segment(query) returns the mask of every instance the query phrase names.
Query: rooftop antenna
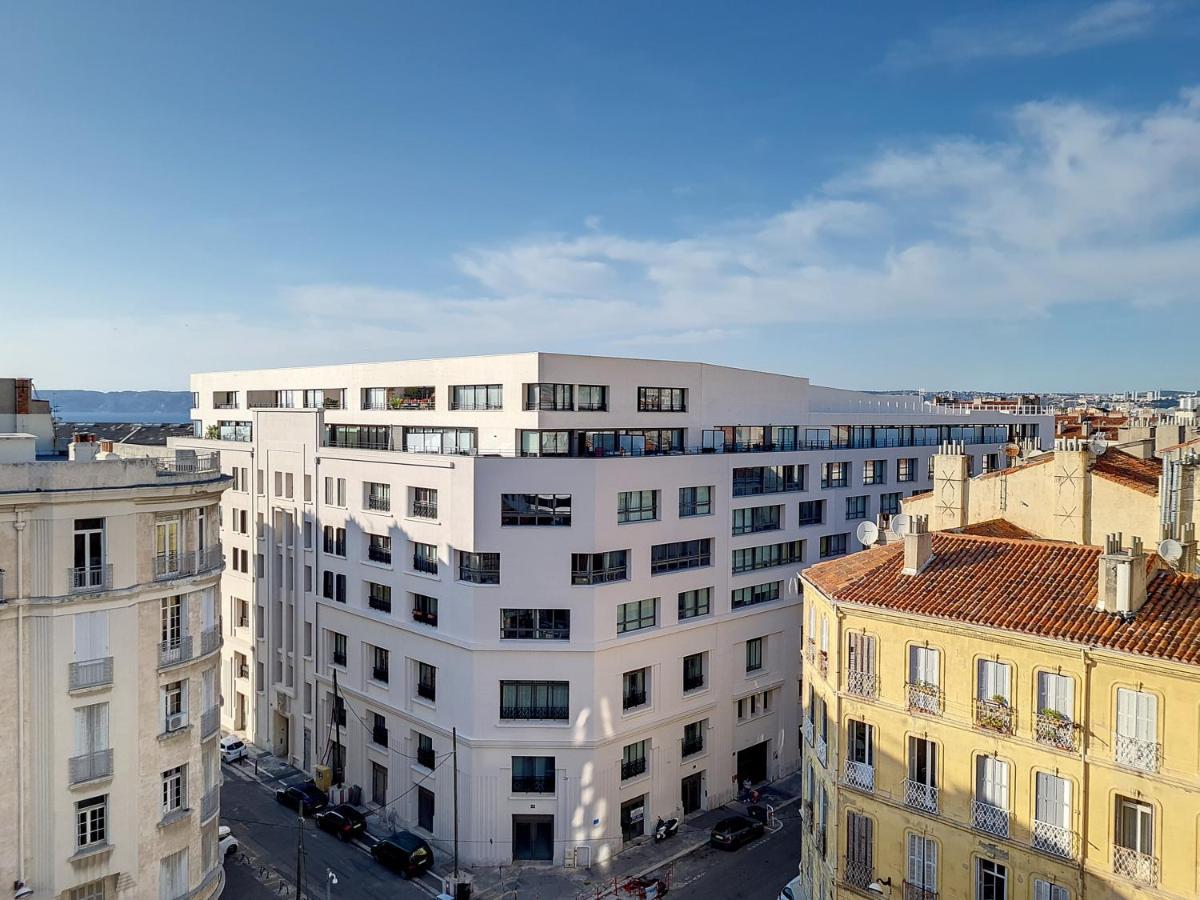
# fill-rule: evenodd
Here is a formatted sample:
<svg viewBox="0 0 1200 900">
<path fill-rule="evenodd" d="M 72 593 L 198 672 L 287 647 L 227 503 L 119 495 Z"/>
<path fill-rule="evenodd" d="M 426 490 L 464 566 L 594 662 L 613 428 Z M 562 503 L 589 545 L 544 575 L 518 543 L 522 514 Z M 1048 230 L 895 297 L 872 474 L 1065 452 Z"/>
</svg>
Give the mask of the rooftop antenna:
<svg viewBox="0 0 1200 900">
<path fill-rule="evenodd" d="M 858 526 L 856 532 L 856 536 L 859 542 L 865 547 L 871 547 L 877 543 L 880 533 L 879 527 L 874 522 L 868 521 L 863 521 Z"/>
<path fill-rule="evenodd" d="M 1157 546 L 1157 552 L 1160 557 L 1172 565 L 1178 562 L 1183 556 L 1183 545 L 1178 541 L 1170 537 L 1159 542 Z"/>
<path fill-rule="evenodd" d="M 889 528 L 893 535 L 899 538 L 903 538 L 909 531 L 911 526 L 911 517 L 903 512 L 890 517 Z"/>
</svg>

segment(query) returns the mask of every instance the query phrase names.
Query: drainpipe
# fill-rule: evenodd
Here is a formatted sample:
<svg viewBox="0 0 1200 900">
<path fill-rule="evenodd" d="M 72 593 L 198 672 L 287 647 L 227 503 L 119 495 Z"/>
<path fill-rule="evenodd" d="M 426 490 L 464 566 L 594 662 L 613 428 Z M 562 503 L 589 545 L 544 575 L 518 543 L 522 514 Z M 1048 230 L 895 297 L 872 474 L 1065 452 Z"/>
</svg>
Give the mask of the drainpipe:
<svg viewBox="0 0 1200 900">
<path fill-rule="evenodd" d="M 25 878 L 24 833 L 25 787 L 23 765 L 25 743 L 23 730 L 25 702 L 24 685 L 23 618 L 24 603 L 23 554 L 23 533 L 27 524 L 23 518 L 23 512 L 18 510 L 13 524 L 16 532 L 16 586 L 15 599 L 17 603 L 17 642 L 16 653 L 18 710 L 16 731 L 17 735 L 16 770 L 18 789 L 17 822 L 17 845 L 18 879 L 23 882 Z"/>
<path fill-rule="evenodd" d="M 1088 846 L 1088 829 L 1089 821 L 1087 801 L 1089 795 L 1090 767 L 1087 755 L 1087 748 L 1090 729 L 1091 666 L 1087 646 L 1080 650 L 1083 669 L 1083 683 L 1082 716 L 1080 739 L 1082 771 L 1080 797 L 1083 812 L 1080 831 L 1079 880 L 1079 893 L 1082 900 L 1087 897 L 1087 892 L 1083 850 Z"/>
</svg>

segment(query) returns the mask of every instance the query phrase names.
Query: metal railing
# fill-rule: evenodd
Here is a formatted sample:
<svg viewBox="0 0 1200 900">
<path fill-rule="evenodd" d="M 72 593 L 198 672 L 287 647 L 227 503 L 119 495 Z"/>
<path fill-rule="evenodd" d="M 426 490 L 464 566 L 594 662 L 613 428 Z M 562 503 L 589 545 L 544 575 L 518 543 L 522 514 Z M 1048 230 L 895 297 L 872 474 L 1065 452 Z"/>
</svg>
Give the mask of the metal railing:
<svg viewBox="0 0 1200 900">
<path fill-rule="evenodd" d="M 435 751 L 431 748 L 418 748 L 417 753 L 417 759 L 418 763 L 426 768 L 431 769 L 435 768 L 436 760 Z"/>
<path fill-rule="evenodd" d="M 806 743 L 812 746 L 814 739 L 814 725 L 812 720 L 806 718 L 802 720 L 802 733 Z"/>
<path fill-rule="evenodd" d="M 598 585 L 627 579 L 627 564 L 623 564 L 600 568 L 579 569 L 572 571 L 572 585 Z"/>
<path fill-rule="evenodd" d="M 1117 733 L 1114 748 L 1114 758 L 1117 763 L 1124 766 L 1146 772 L 1155 772 L 1159 770 L 1161 751 L 1161 745 L 1156 742 L 1144 740 Z"/>
<path fill-rule="evenodd" d="M 221 545 L 217 543 L 196 551 L 156 554 L 153 558 L 153 576 L 156 581 L 193 575 L 220 568 L 225 563 Z"/>
<path fill-rule="evenodd" d="M 438 622 L 438 616 L 436 612 L 425 610 L 415 606 L 412 611 L 412 617 L 414 621 L 433 626 L 437 626 Z"/>
<path fill-rule="evenodd" d="M 627 710 L 639 707 L 645 704 L 647 699 L 647 693 L 645 689 L 639 690 L 629 690 L 624 693 L 622 706 L 623 710 Z"/>
<path fill-rule="evenodd" d="M 988 802 L 972 799 L 972 824 L 975 829 L 992 835 L 1008 838 L 1010 820 L 1009 811 Z"/>
<path fill-rule="evenodd" d="M 372 666 L 372 679 L 377 682 L 384 683 L 388 683 L 390 679 L 390 671 L 388 667 L 384 666 Z M 419 684 L 417 692 L 419 696 L 426 696 L 423 692 L 423 685 Z"/>
<path fill-rule="evenodd" d="M 874 879 L 874 871 L 870 862 L 846 857 L 843 873 L 843 879 L 849 885 L 861 891 L 865 891 Z"/>
<path fill-rule="evenodd" d="M 200 805 L 200 821 L 203 822 L 209 820 L 217 814 L 219 807 L 219 786 L 214 786 L 208 790 L 202 795 Z"/>
<path fill-rule="evenodd" d="M 419 697 L 432 701 L 436 701 L 436 689 L 434 683 L 423 681 L 418 681 L 417 688 L 417 693 Z"/>
<path fill-rule="evenodd" d="M 827 765 L 827 743 L 825 738 L 820 735 L 815 735 L 814 747 L 815 753 L 822 765 Z"/>
<path fill-rule="evenodd" d="M 866 792 L 873 792 L 875 784 L 875 774 L 873 765 L 848 759 L 845 761 L 843 781 L 846 785 Z"/>
<path fill-rule="evenodd" d="M 846 692 L 862 698 L 873 699 L 877 697 L 878 685 L 878 679 L 875 673 L 851 670 L 847 672 Z"/>
<path fill-rule="evenodd" d="M 646 772 L 648 765 L 646 757 L 642 757 L 629 760 L 623 760 L 621 766 L 621 780 L 627 780 L 642 774 Z"/>
<path fill-rule="evenodd" d="M 500 718 L 504 719 L 519 720 L 569 720 L 569 706 L 501 706 Z"/>
<path fill-rule="evenodd" d="M 219 626 L 215 626 L 201 630 L 200 641 L 200 654 L 205 655 L 219 649 L 222 644 L 222 636 Z"/>
<path fill-rule="evenodd" d="M 928 813 L 935 814 L 939 813 L 939 789 L 935 786 L 905 778 L 903 783 L 905 794 L 905 802 L 907 806 Z"/>
<path fill-rule="evenodd" d="M 974 701 L 975 724 L 984 729 L 1006 734 L 1012 733 L 1016 715 L 1014 708 L 1007 701 L 995 699 L 978 699 Z"/>
<path fill-rule="evenodd" d="M 941 716 L 943 707 L 943 692 L 939 685 L 921 682 L 907 684 L 907 707 L 910 712 L 934 716 Z"/>
<path fill-rule="evenodd" d="M 904 881 L 904 895 L 903 900 L 937 900 L 938 894 L 936 890 Z"/>
<path fill-rule="evenodd" d="M 681 746 L 681 757 L 685 758 L 702 752 L 704 748 L 704 739 L 702 735 L 697 737 L 687 738 L 683 739 Z"/>
<path fill-rule="evenodd" d="M 685 676 L 683 680 L 683 690 L 686 692 L 696 690 L 705 686 L 705 679 L 703 674 L 699 675 L 693 675 Z"/>
<path fill-rule="evenodd" d="M 157 458 L 156 463 L 156 471 L 158 475 L 207 474 L 216 474 L 220 472 L 220 452 L 210 452 L 202 454 L 178 454 L 172 458 Z"/>
<path fill-rule="evenodd" d="M 112 586 L 112 563 L 103 563 L 102 564 L 79 567 L 71 567 L 67 569 L 67 581 L 69 593 L 78 593 L 110 590 Z"/>
<path fill-rule="evenodd" d="M 110 776 L 113 772 L 113 749 L 106 749 L 71 757 L 69 763 L 71 784 L 78 784 L 89 781 Z"/>
<path fill-rule="evenodd" d="M 368 510 L 384 512 L 390 512 L 391 508 L 390 496 L 368 494 L 366 506 Z"/>
<path fill-rule="evenodd" d="M 438 514 L 438 505 L 436 501 L 417 501 L 413 500 L 411 511 L 411 517 L 417 518 L 436 519 Z"/>
<path fill-rule="evenodd" d="M 213 706 L 203 711 L 200 717 L 200 734 L 202 740 L 213 735 L 219 730 L 219 716 L 220 710 L 219 706 Z"/>
<path fill-rule="evenodd" d="M 817 658 L 817 662 L 818 668 L 822 677 L 827 677 L 828 673 L 828 652 L 824 650 L 819 650 Z"/>
<path fill-rule="evenodd" d="M 368 546 L 368 560 L 390 565 L 392 561 L 392 554 L 390 548 L 386 548 L 375 545 Z"/>
<path fill-rule="evenodd" d="M 109 656 L 85 661 L 71 662 L 69 668 L 69 690 L 73 691 L 109 685 L 113 682 L 113 658 Z"/>
<path fill-rule="evenodd" d="M 1077 750 L 1076 735 L 1077 727 L 1074 722 L 1061 716 L 1039 712 L 1035 718 L 1035 737 L 1038 742 L 1064 751 L 1073 752 Z"/>
<path fill-rule="evenodd" d="M 385 727 L 376 726 L 372 728 L 371 737 L 373 743 L 380 746 L 387 747 L 389 743 L 389 730 Z"/>
<path fill-rule="evenodd" d="M 555 789 L 555 776 L 512 775 L 512 793 L 553 793 Z"/>
<path fill-rule="evenodd" d="M 489 565 L 471 565 L 460 563 L 458 569 L 458 580 L 467 583 L 490 585 L 500 585 L 500 572 L 498 564 L 494 567 Z"/>
<path fill-rule="evenodd" d="M 1033 826 L 1031 843 L 1034 848 L 1060 857 L 1069 859 L 1075 857 L 1075 832 L 1052 823 L 1035 820 Z"/>
<path fill-rule="evenodd" d="M 1117 845 L 1113 845 L 1113 869 L 1114 873 L 1130 879 L 1142 885 L 1153 886 L 1157 884 L 1159 879 L 1159 862 L 1156 856 L 1143 853 L 1135 849 Z"/>
<path fill-rule="evenodd" d="M 414 556 L 413 561 L 413 567 L 415 571 L 430 574 L 438 574 L 438 561 L 435 559 L 431 560 L 420 556 Z"/>
<path fill-rule="evenodd" d="M 368 596 L 368 604 L 369 608 L 389 614 L 392 610 L 392 602 L 390 597 L 386 598 L 373 595 Z"/>
<path fill-rule="evenodd" d="M 186 662 L 192 658 L 192 639 L 190 635 L 183 635 L 177 639 L 159 642 L 159 668 Z"/>
</svg>

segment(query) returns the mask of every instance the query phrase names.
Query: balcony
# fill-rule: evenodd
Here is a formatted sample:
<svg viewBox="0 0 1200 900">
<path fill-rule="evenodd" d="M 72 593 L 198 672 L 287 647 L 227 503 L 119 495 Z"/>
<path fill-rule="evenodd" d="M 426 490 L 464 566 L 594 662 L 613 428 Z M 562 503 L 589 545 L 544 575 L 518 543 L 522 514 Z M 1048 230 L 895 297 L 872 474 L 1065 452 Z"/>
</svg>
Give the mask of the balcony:
<svg viewBox="0 0 1200 900">
<path fill-rule="evenodd" d="M 903 900 L 937 900 L 938 896 L 937 891 L 932 889 L 905 881 L 904 884 L 904 895 Z"/>
<path fill-rule="evenodd" d="M 972 826 L 977 830 L 992 835 L 1004 838 L 1009 837 L 1009 815 L 1008 811 L 990 803 L 978 800 L 972 800 Z"/>
<path fill-rule="evenodd" d="M 846 884 L 860 891 L 865 891 L 874 879 L 873 869 L 868 862 L 846 857 L 843 873 L 843 878 Z"/>
<path fill-rule="evenodd" d="M 1075 836 L 1074 832 L 1055 824 L 1034 820 L 1031 845 L 1036 849 L 1061 858 L 1070 859 L 1075 858 Z"/>
<path fill-rule="evenodd" d="M 827 765 L 827 743 L 825 737 L 819 735 L 815 735 L 814 747 L 815 753 L 822 765 Z"/>
<path fill-rule="evenodd" d="M 500 717 L 504 720 L 564 720 L 569 720 L 569 707 L 565 706 L 501 706 Z"/>
<path fill-rule="evenodd" d="M 1035 720 L 1035 738 L 1039 743 L 1068 752 L 1076 752 L 1077 748 L 1076 734 L 1077 728 L 1076 724 L 1057 712 L 1047 710 L 1037 713 Z"/>
<path fill-rule="evenodd" d="M 873 765 L 846 759 L 843 777 L 843 782 L 848 786 L 865 792 L 873 793 L 875 784 L 875 775 Z"/>
<path fill-rule="evenodd" d="M 113 658 L 109 656 L 95 659 L 70 663 L 69 672 L 69 691 L 75 691 L 89 689 L 110 685 L 113 680 Z"/>
<path fill-rule="evenodd" d="M 512 775 L 512 793 L 528 793 L 551 794 L 555 792 L 555 780 L 553 775 Z"/>
<path fill-rule="evenodd" d="M 1016 712 L 1006 699 L 997 697 L 990 699 L 975 699 L 974 707 L 975 724 L 984 729 L 1004 734 L 1012 734 L 1016 716 Z"/>
<path fill-rule="evenodd" d="M 621 780 L 627 780 L 643 774 L 647 771 L 647 759 L 643 757 L 627 760 L 623 760 L 621 766 Z"/>
<path fill-rule="evenodd" d="M 704 741 L 703 736 L 696 736 L 683 739 L 681 747 L 681 757 L 686 758 L 701 753 L 704 748 Z"/>
<path fill-rule="evenodd" d="M 438 505 L 436 501 L 413 501 L 410 515 L 414 518 L 437 519 L 438 514 Z"/>
<path fill-rule="evenodd" d="M 390 565 L 392 561 L 392 556 L 391 549 L 374 545 L 368 546 L 368 559 L 373 562 Z"/>
<path fill-rule="evenodd" d="M 219 808 L 219 786 L 214 786 L 205 792 L 202 796 L 200 806 L 200 821 L 205 822 L 216 816 Z"/>
<path fill-rule="evenodd" d="M 1113 845 L 1113 872 L 1144 886 L 1155 886 L 1159 880 L 1159 862 L 1157 858 L 1134 849 L 1118 845 Z"/>
<path fill-rule="evenodd" d="M 219 626 L 215 626 L 201 630 L 200 651 L 201 655 L 206 655 L 220 649 L 222 642 L 222 638 Z"/>
<path fill-rule="evenodd" d="M 436 627 L 438 623 L 438 616 L 436 612 L 419 608 L 415 606 L 412 611 L 412 617 L 414 621 Z"/>
<path fill-rule="evenodd" d="M 205 739 L 216 734 L 219 729 L 219 716 L 220 710 L 219 706 L 213 706 L 202 713 L 200 719 L 200 733 L 201 739 Z"/>
<path fill-rule="evenodd" d="M 184 635 L 177 638 L 161 642 L 159 646 L 159 668 L 171 666 L 186 662 L 192 658 L 192 639 L 190 635 Z"/>
<path fill-rule="evenodd" d="M 201 454 L 178 454 L 172 458 L 160 458 L 156 460 L 156 468 L 157 474 L 166 476 L 173 475 L 214 475 L 220 473 L 220 456 L 219 451 Z"/>
<path fill-rule="evenodd" d="M 112 563 L 67 568 L 67 575 L 68 593 L 72 594 L 112 590 Z"/>
<path fill-rule="evenodd" d="M 815 663 L 816 653 L 816 648 L 815 641 L 811 639 L 808 639 L 805 646 L 804 654 L 807 661 L 811 663 Z"/>
<path fill-rule="evenodd" d="M 198 551 L 156 554 L 153 558 L 153 579 L 158 581 L 190 576 L 218 569 L 223 565 L 224 561 L 221 544 L 215 544 Z"/>
<path fill-rule="evenodd" d="M 817 665 L 822 677 L 827 677 L 828 673 L 828 653 L 824 650 L 819 650 L 817 658 Z"/>
<path fill-rule="evenodd" d="M 906 805 L 916 810 L 935 815 L 939 813 L 939 789 L 935 786 L 909 779 L 903 781 Z"/>
<path fill-rule="evenodd" d="M 418 748 L 417 753 L 417 761 L 419 765 L 431 770 L 435 768 L 436 759 L 434 750 L 431 748 Z M 514 776 L 514 784 L 518 777 Z"/>
<path fill-rule="evenodd" d="M 112 748 L 106 749 L 76 756 L 69 759 L 70 777 L 70 783 L 73 785 L 111 776 L 113 772 L 113 753 Z"/>
<path fill-rule="evenodd" d="M 372 595 L 368 597 L 368 608 L 386 613 L 391 613 L 392 609 L 392 603 L 390 597 L 386 597 Z"/>
<path fill-rule="evenodd" d="M 372 727 L 371 738 L 373 743 L 379 746 L 386 747 L 389 745 L 389 731 L 386 727 L 378 726 Z"/>
<path fill-rule="evenodd" d="M 907 707 L 910 713 L 914 713 L 933 716 L 941 716 L 943 707 L 943 692 L 939 685 L 923 682 L 907 683 Z"/>
<path fill-rule="evenodd" d="M 368 510 L 379 512 L 391 512 L 390 496 L 372 494 L 367 496 L 367 501 L 366 505 Z"/>
<path fill-rule="evenodd" d="M 847 673 L 846 692 L 855 696 L 867 699 L 876 699 L 878 690 L 877 677 L 874 673 L 863 672 L 851 670 Z"/>
<path fill-rule="evenodd" d="M 431 560 L 416 555 L 413 560 L 413 569 L 417 572 L 436 575 L 438 572 L 438 563 L 436 559 Z"/>
<path fill-rule="evenodd" d="M 1119 765 L 1145 772 L 1154 773 L 1159 771 L 1161 751 L 1161 745 L 1155 742 L 1117 734 L 1114 751 L 1114 759 Z"/>
<path fill-rule="evenodd" d="M 482 565 L 477 566 L 460 563 L 458 570 L 458 580 L 467 583 L 486 585 L 500 585 L 500 574 L 498 566 Z"/>
<path fill-rule="evenodd" d="M 806 743 L 810 746 L 812 746 L 814 738 L 814 729 L 813 722 L 809 719 L 802 719 L 802 732 Z"/>
</svg>

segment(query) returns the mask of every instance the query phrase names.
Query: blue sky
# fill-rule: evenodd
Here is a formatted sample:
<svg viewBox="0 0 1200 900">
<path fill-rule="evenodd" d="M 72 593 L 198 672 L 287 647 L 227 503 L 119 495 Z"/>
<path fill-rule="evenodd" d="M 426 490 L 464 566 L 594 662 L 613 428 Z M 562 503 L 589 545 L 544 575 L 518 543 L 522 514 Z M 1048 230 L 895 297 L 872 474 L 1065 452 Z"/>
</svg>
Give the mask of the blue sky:
<svg viewBox="0 0 1200 900">
<path fill-rule="evenodd" d="M 822 383 L 868 388 L 1105 389 L 1200 386 L 1194 346 L 1200 279 L 1200 16 L 1196 3 L 1138 0 L 1061 4 L 606 3 L 7 4 L 0 15 L 0 369 L 50 388 L 185 388 L 189 371 L 529 350 L 695 359 L 806 375 Z"/>
</svg>

